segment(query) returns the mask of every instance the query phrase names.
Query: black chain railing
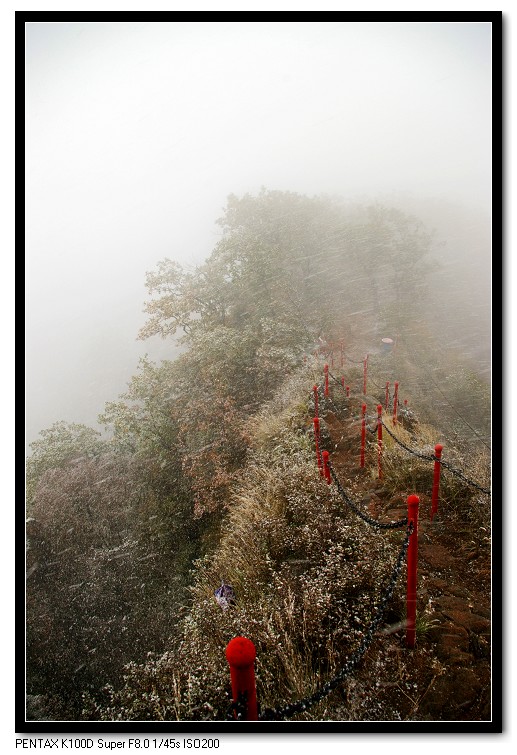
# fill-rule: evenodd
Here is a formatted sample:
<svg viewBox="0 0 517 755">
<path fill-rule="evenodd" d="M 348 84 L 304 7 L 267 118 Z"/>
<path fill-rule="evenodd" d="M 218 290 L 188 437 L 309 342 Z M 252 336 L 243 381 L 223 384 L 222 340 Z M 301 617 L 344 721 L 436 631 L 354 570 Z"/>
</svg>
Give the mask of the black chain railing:
<svg viewBox="0 0 517 755">
<path fill-rule="evenodd" d="M 395 442 L 407 451 L 416 457 L 421 458 L 425 460 L 432 461 L 436 460 L 436 457 L 433 455 L 427 455 L 420 452 L 416 451 L 405 444 L 392 432 L 386 424 L 382 421 L 383 426 L 391 437 L 395 440 Z"/>
<path fill-rule="evenodd" d="M 363 512 L 360 509 L 348 495 L 342 486 L 330 462 L 328 462 L 328 467 L 331 475 L 341 496 L 350 508 L 361 518 L 376 529 L 396 529 L 407 525 L 407 517 L 397 521 L 386 523 L 381 523 L 371 518 Z"/>
<path fill-rule="evenodd" d="M 409 447 L 395 435 L 385 423 L 381 420 L 382 425 L 395 442 L 405 450 L 416 457 L 428 461 L 439 461 L 443 467 L 467 484 L 475 488 L 486 495 L 491 495 L 490 489 L 484 487 L 478 483 L 470 479 L 459 470 L 453 467 L 442 459 L 438 459 L 434 454 L 425 454 Z M 335 412 L 339 411 L 330 396 L 324 397 L 324 385 L 318 387 L 318 394 L 320 398 L 322 409 L 327 403 Z M 378 418 L 373 426 L 367 426 L 366 428 L 372 435 L 378 430 Z M 329 376 L 334 380 L 342 387 L 342 383 L 329 372 Z"/>
<path fill-rule="evenodd" d="M 226 720 L 245 720 L 247 713 L 247 692 L 239 692 L 238 695 L 237 700 L 232 700 L 228 706 L 226 716 Z"/>
<path fill-rule="evenodd" d="M 366 429 L 371 433 L 376 433 L 378 429 L 378 421 L 376 418 L 376 421 L 374 425 L 370 427 L 371 426 L 366 425 Z"/>
<path fill-rule="evenodd" d="M 341 390 L 345 390 L 345 388 L 340 380 L 337 378 L 329 371 L 328 373 L 331 378 L 343 389 Z"/>
<path fill-rule="evenodd" d="M 368 376 L 368 382 L 371 383 L 379 390 L 385 391 L 385 386 L 379 386 L 373 378 L 369 375 Z"/>
<path fill-rule="evenodd" d="M 412 449 L 402 442 L 383 422 L 383 426 L 387 431 L 390 436 L 394 439 L 397 444 L 416 457 L 429 461 L 437 461 L 446 469 L 454 475 L 469 485 L 477 489 L 484 494 L 491 495 L 490 489 L 484 487 L 467 477 L 459 470 L 453 467 L 447 462 L 433 454 L 434 455 L 429 455 L 423 454 Z"/>
<path fill-rule="evenodd" d="M 483 487 L 476 482 L 471 480 L 464 475 L 461 471 L 454 468 L 449 464 L 441 459 L 439 460 L 440 464 L 455 476 L 457 477 L 469 485 L 477 489 L 484 494 L 491 495 L 491 490 Z"/>
<path fill-rule="evenodd" d="M 364 358 L 363 358 L 358 361 L 357 361 L 353 359 L 345 352 L 343 352 L 344 357 L 351 363 L 355 365 L 355 364 L 359 365 L 360 364 L 364 364 Z"/>
<path fill-rule="evenodd" d="M 303 699 L 287 705 L 281 708 L 266 708 L 259 716 L 259 720 L 282 720 L 305 711 L 320 701 L 338 687 L 356 667 L 372 643 L 375 632 L 381 622 L 388 603 L 391 599 L 406 556 L 409 544 L 409 540 L 413 530 L 412 521 L 406 530 L 406 535 L 402 544 L 388 585 L 382 597 L 375 615 L 369 626 L 359 647 L 349 658 L 339 673 L 323 685 L 313 694 Z"/>
</svg>

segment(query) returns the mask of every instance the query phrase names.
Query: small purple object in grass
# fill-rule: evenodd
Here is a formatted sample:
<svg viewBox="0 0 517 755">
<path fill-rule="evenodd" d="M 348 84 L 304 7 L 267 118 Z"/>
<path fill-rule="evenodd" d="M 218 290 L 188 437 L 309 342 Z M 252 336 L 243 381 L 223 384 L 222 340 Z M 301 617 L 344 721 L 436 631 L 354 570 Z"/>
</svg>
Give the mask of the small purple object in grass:
<svg viewBox="0 0 517 755">
<path fill-rule="evenodd" d="M 218 589 L 214 591 L 216 601 L 220 606 L 224 611 L 229 607 L 235 604 L 235 595 L 232 585 L 227 584 L 223 581 Z"/>
</svg>

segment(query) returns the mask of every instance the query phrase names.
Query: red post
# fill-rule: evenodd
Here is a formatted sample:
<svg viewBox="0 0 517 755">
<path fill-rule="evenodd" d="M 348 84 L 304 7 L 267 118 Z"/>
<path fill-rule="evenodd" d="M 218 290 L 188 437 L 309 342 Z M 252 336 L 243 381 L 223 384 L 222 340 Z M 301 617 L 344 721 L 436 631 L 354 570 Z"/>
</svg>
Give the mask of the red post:
<svg viewBox="0 0 517 755">
<path fill-rule="evenodd" d="M 231 681 L 232 689 L 232 695 L 234 702 L 238 702 L 240 696 L 246 695 L 246 714 L 244 720 L 258 720 L 255 678 L 254 671 L 254 662 L 256 657 L 256 653 L 254 645 L 249 639 L 240 636 L 232 639 L 228 644 L 226 648 L 226 657 L 230 666 Z"/>
<path fill-rule="evenodd" d="M 363 394 L 366 395 L 367 391 L 367 373 L 368 355 L 366 355 L 363 364 Z"/>
<path fill-rule="evenodd" d="M 362 469 L 365 465 L 365 449 L 366 427 L 366 410 L 367 406 L 364 402 L 362 405 L 362 416 L 361 439 L 361 445 L 360 466 Z"/>
<path fill-rule="evenodd" d="M 385 406 L 386 411 L 388 410 L 389 406 L 389 386 L 390 384 L 388 380 L 386 383 Z"/>
<path fill-rule="evenodd" d="M 315 412 L 315 416 L 318 417 L 318 387 L 319 386 L 315 385 L 313 386 L 314 398 Z"/>
<path fill-rule="evenodd" d="M 325 384 L 324 393 L 325 397 L 328 397 L 329 393 L 329 376 L 328 378 L 329 365 L 325 363 L 324 368 L 325 380 Z"/>
<path fill-rule="evenodd" d="M 418 545 L 418 515 L 419 497 L 416 495 L 410 495 L 407 500 L 408 510 L 408 525 L 413 523 L 413 530 L 410 536 L 409 545 L 407 555 L 407 614 L 406 637 L 406 644 L 408 648 L 414 648 L 416 639 L 416 599 L 417 577 Z"/>
<path fill-rule="evenodd" d="M 350 395 L 350 386 L 347 385 L 346 388 L 346 393 L 347 399 Z"/>
<path fill-rule="evenodd" d="M 320 471 L 320 475 L 323 476 L 322 461 L 319 447 L 320 433 L 319 417 L 314 417 L 313 421 L 314 425 L 314 432 L 316 452 L 317 462 L 318 467 Z"/>
<path fill-rule="evenodd" d="M 378 403 L 377 407 L 377 411 L 378 415 L 377 420 L 378 451 L 378 478 L 382 479 L 383 476 L 382 471 L 382 405 Z"/>
<path fill-rule="evenodd" d="M 397 415 L 398 393 L 398 389 L 399 383 L 395 381 L 394 385 L 395 387 L 394 391 L 393 408 L 393 423 L 396 424 L 397 422 Z"/>
<path fill-rule="evenodd" d="M 441 463 L 440 461 L 443 448 L 442 444 L 435 444 L 435 456 L 434 473 L 432 495 L 431 522 L 438 509 L 439 491 L 441 468 Z"/>
<path fill-rule="evenodd" d="M 329 452 L 326 450 L 324 450 L 322 456 L 323 454 L 323 462 L 324 472 L 325 480 L 326 478 L 328 484 L 331 484 L 331 478 L 330 471 L 328 463 L 329 457 Z"/>
</svg>

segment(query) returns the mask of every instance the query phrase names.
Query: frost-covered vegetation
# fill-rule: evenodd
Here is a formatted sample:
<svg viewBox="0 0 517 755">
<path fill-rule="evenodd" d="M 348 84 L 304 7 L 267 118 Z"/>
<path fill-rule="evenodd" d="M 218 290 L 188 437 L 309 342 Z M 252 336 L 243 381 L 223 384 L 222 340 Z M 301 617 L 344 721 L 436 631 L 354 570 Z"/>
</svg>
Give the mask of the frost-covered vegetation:
<svg viewBox="0 0 517 755">
<path fill-rule="evenodd" d="M 446 437 L 458 459 L 476 479 L 487 481 L 487 454 L 463 453 L 463 437 L 489 438 L 489 391 L 480 379 L 438 347 L 423 313 L 414 315 L 415 291 L 423 303 L 433 238 L 417 219 L 387 207 L 349 207 L 330 199 L 263 191 L 258 197 L 229 198 L 220 241 L 205 264 L 190 273 L 166 259 L 148 277 L 150 317 L 140 336 L 180 337 L 185 351 L 175 360 L 157 365 L 143 359 L 125 394 L 107 405 L 101 421 L 108 431 L 106 439 L 84 426 L 56 423 L 34 445 L 27 469 L 27 692 L 43 701 L 46 718 L 100 720 L 224 719 L 228 702 L 228 671 L 223 648 L 236 633 L 250 637 L 256 645 L 258 694 L 263 707 L 280 705 L 307 694 L 335 673 L 363 638 L 397 554 L 403 533 L 374 534 L 344 506 L 334 486 L 323 485 L 314 460 L 310 388 L 320 378 L 311 355 L 320 338 L 345 341 L 347 349 L 358 355 L 375 348 L 383 334 L 398 333 L 397 350 L 371 369 L 376 380 L 399 380 L 425 423 L 413 422 L 411 443 L 430 444 Z M 385 484 L 391 495 L 426 491 L 427 479 L 416 462 L 385 441 Z M 367 716 L 350 683 L 303 716 L 340 719 L 345 699 L 353 717 Z M 488 513 L 457 480 L 451 480 L 446 492 L 489 528 Z M 233 584 L 236 604 L 222 611 L 213 594 L 222 581 Z M 397 586 L 390 611 L 401 621 L 404 601 Z M 360 380 L 358 365 L 344 364 L 348 382 Z M 430 399 L 429 373 L 442 398 Z M 381 382 L 368 398 L 380 402 L 384 388 Z"/>
</svg>

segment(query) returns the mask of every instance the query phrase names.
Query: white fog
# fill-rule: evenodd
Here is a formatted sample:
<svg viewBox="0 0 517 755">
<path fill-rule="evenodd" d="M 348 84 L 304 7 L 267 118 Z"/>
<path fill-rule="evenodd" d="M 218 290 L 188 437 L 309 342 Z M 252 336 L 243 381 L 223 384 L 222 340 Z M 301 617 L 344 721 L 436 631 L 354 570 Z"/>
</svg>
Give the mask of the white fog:
<svg viewBox="0 0 517 755">
<path fill-rule="evenodd" d="M 465 319 L 474 332 L 458 348 L 482 363 L 482 374 L 489 374 L 491 255 L 490 230 L 491 174 L 491 27 L 490 23 L 344 22 L 58 22 L 27 23 L 26 36 L 26 444 L 57 419 L 94 425 L 105 404 L 122 393 L 145 352 L 157 360 L 174 355 L 172 341 L 136 341 L 138 330 L 144 324 L 145 274 L 166 256 L 192 267 L 208 258 L 221 233 L 215 221 L 222 216 L 228 194 L 257 194 L 261 188 L 394 204 L 420 217 L 446 244 L 437 251 L 456 285 L 472 291 L 472 310 Z"/>
</svg>

